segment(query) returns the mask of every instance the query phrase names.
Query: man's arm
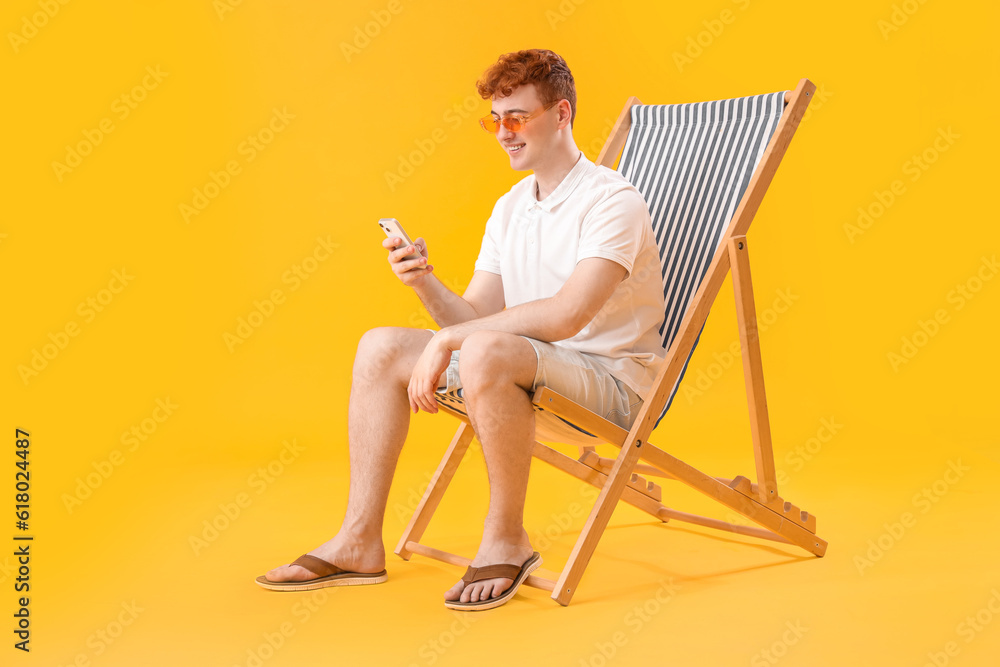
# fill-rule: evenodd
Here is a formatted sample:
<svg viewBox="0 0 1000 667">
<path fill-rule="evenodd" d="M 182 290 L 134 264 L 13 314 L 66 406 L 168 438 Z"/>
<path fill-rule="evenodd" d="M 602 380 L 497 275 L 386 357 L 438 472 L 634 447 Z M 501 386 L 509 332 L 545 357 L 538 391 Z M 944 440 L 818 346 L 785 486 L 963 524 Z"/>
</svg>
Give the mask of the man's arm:
<svg viewBox="0 0 1000 667">
<path fill-rule="evenodd" d="M 448 342 L 451 349 L 460 349 L 461 344 L 468 335 L 479 330 L 501 331 L 549 342 L 570 338 L 586 326 L 605 304 L 627 273 L 625 267 L 614 261 L 603 258 L 591 257 L 580 261 L 565 284 L 554 296 L 530 302 L 493 314 L 446 327 L 438 335 Z"/>
<path fill-rule="evenodd" d="M 430 275 L 418 285 L 413 288 L 430 315 L 441 328 L 456 325 L 504 311 L 503 286 L 501 276 L 485 271 L 475 271 L 469 285 L 461 297 L 447 288 L 435 275 Z"/>
<path fill-rule="evenodd" d="M 501 331 L 549 342 L 570 338 L 586 326 L 597 314 L 626 275 L 626 268 L 613 260 L 591 257 L 580 261 L 569 278 L 556 295 L 516 306 L 494 314 L 443 328 L 432 338 L 416 364 L 408 388 L 411 408 L 415 413 L 419 408 L 432 413 L 438 411 L 434 394 L 439 376 L 447 368 L 452 351 L 459 349 L 467 336 L 478 330 Z"/>
<path fill-rule="evenodd" d="M 412 287 L 438 326 L 446 327 L 500 312 L 504 309 L 503 283 L 499 275 L 483 271 L 476 271 L 462 297 L 448 289 L 432 272 L 434 268 L 428 264 L 428 252 L 424 238 L 415 239 L 413 246 L 395 246 L 401 241 L 397 238 L 387 238 L 382 245 L 389 250 L 388 260 L 393 271 L 405 285 Z M 405 255 L 415 251 L 422 255 L 420 259 L 404 260 Z"/>
</svg>

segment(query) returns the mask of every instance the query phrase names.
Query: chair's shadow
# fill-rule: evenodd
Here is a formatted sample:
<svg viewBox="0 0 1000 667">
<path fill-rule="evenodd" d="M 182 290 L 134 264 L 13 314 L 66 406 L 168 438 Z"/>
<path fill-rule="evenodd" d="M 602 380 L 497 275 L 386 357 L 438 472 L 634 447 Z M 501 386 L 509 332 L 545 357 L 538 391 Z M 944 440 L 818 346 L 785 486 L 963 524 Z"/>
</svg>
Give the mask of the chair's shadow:
<svg viewBox="0 0 1000 667">
<path fill-rule="evenodd" d="M 815 560 L 816 556 L 791 553 L 786 548 L 799 549 L 795 545 L 778 543 L 770 544 L 765 541 L 751 541 L 753 537 L 742 539 L 731 537 L 721 532 L 708 532 L 665 521 L 661 526 L 654 522 L 632 522 L 606 526 L 605 533 L 626 529 L 634 530 L 643 527 L 682 532 L 688 535 L 709 539 L 719 543 L 738 546 L 782 557 L 782 560 L 743 567 L 721 569 L 707 573 L 692 575 L 661 567 L 648 559 L 649 550 L 642 553 L 643 558 L 628 558 L 610 553 L 607 549 L 596 552 L 603 560 L 620 563 L 623 568 L 645 570 L 653 576 L 651 583 L 641 583 L 626 587 L 617 586 L 613 592 L 603 593 L 591 591 L 581 596 L 588 602 L 600 602 L 616 599 L 628 594 L 651 590 L 650 586 L 668 580 L 681 587 L 696 582 L 709 583 L 723 577 Z M 532 602 L 541 606 L 548 604 L 549 600 L 532 598 Z M 564 532 L 563 537 L 580 535 L 580 530 Z M 576 606 L 585 601 L 575 596 L 571 606 Z M 653 544 L 647 544 L 648 548 L 654 548 Z"/>
</svg>

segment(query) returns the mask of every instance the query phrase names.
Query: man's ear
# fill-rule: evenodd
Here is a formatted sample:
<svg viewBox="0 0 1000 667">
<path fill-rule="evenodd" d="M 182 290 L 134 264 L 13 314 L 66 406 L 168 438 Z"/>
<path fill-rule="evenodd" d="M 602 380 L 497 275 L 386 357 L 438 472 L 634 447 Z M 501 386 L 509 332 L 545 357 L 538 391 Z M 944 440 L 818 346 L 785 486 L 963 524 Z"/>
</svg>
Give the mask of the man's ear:
<svg viewBox="0 0 1000 667">
<path fill-rule="evenodd" d="M 561 129 L 570 125 L 572 117 L 572 108 L 568 100 L 562 99 L 557 103 L 558 117 L 558 128 Z"/>
</svg>

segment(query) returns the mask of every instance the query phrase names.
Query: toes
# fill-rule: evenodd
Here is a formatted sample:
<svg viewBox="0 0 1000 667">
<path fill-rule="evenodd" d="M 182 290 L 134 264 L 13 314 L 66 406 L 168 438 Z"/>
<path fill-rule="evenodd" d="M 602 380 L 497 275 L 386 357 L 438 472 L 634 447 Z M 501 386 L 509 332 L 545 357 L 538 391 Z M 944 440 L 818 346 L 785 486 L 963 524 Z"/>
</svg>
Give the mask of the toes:
<svg viewBox="0 0 1000 667">
<path fill-rule="evenodd" d="M 460 580 L 457 584 L 447 591 L 445 592 L 444 596 L 446 600 L 451 601 L 459 600 L 462 592 L 464 588 L 464 582 Z"/>
<path fill-rule="evenodd" d="M 474 602 L 486 599 L 488 599 L 488 593 L 483 582 L 477 582 L 471 586 L 470 601 Z"/>
<path fill-rule="evenodd" d="M 508 579 L 494 579 L 475 583 L 467 587 L 462 596 L 463 601 L 486 601 L 500 596 L 513 584 L 512 580 Z M 466 592 L 468 592 L 468 600 L 465 599 Z"/>
<path fill-rule="evenodd" d="M 463 603 L 485 601 L 501 596 L 514 582 L 510 579 L 492 579 L 465 585 L 461 580 L 444 594 L 445 599 L 449 601 L 459 601 Z"/>
<path fill-rule="evenodd" d="M 460 600 L 463 602 L 479 601 L 480 584 L 477 583 L 466 586 L 463 590 Z"/>
<path fill-rule="evenodd" d="M 499 579 L 492 585 L 492 597 L 498 597 L 504 592 L 512 585 L 513 581 L 509 579 Z"/>
</svg>

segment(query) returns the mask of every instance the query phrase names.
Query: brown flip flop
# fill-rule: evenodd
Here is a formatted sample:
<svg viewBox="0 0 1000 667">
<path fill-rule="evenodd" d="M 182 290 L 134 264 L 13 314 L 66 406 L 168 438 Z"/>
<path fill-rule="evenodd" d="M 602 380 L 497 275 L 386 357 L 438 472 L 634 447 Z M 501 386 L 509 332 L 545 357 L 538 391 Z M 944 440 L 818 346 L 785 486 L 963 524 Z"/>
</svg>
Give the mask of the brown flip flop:
<svg viewBox="0 0 1000 667">
<path fill-rule="evenodd" d="M 458 601 L 445 601 L 445 606 L 450 609 L 469 611 L 479 611 L 491 609 L 501 606 L 512 598 L 521 584 L 527 579 L 528 575 L 542 564 L 542 560 L 538 552 L 534 552 L 522 565 L 510 564 L 502 564 L 479 567 L 469 567 L 461 580 L 467 585 L 479 581 L 497 578 L 508 578 L 513 580 L 512 585 L 497 597 L 479 601 L 472 601 L 465 603 Z"/>
<path fill-rule="evenodd" d="M 387 578 L 387 570 L 375 573 L 363 573 L 346 571 L 322 559 L 306 554 L 293 561 L 292 565 L 298 565 L 316 574 L 316 578 L 298 581 L 274 581 L 267 579 L 265 575 L 256 577 L 255 582 L 268 590 L 285 591 L 305 591 L 334 586 L 345 586 L 375 584 L 385 582 Z"/>
</svg>

